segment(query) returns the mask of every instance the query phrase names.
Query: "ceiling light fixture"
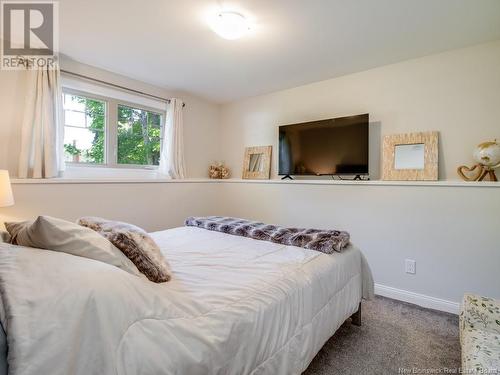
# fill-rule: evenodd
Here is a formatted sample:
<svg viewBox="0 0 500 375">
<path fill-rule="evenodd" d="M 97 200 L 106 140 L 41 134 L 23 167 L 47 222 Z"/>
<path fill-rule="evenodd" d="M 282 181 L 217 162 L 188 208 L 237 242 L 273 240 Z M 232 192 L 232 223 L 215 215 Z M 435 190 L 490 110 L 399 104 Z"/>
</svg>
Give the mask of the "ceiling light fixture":
<svg viewBox="0 0 500 375">
<path fill-rule="evenodd" d="M 224 39 L 233 40 L 238 39 L 242 37 L 249 32 L 251 28 L 247 19 L 240 13 L 227 11 L 222 11 L 224 12 L 220 12 L 215 16 L 211 26 L 214 32 Z"/>
</svg>

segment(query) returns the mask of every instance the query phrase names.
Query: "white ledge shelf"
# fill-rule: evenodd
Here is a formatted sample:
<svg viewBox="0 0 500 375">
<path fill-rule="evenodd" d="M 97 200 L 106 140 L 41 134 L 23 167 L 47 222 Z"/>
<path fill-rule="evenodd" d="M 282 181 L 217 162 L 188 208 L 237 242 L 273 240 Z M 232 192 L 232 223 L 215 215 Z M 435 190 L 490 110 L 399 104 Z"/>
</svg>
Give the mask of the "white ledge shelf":
<svg viewBox="0 0 500 375">
<path fill-rule="evenodd" d="M 469 182 L 456 180 L 440 181 L 394 181 L 372 180 L 365 181 L 353 180 L 325 180 L 321 179 L 315 180 L 303 180 L 299 179 L 289 180 L 274 179 L 270 180 L 253 180 L 231 179 L 223 180 L 220 182 L 233 183 L 283 184 L 314 185 L 338 185 L 379 186 L 432 186 L 436 187 L 440 186 L 447 187 L 481 187 L 500 188 L 500 182 L 493 182 L 489 181 L 479 182 Z"/>
<path fill-rule="evenodd" d="M 368 181 L 336 180 L 303 180 L 299 179 L 291 180 L 282 180 L 278 179 L 264 180 L 248 180 L 238 179 L 216 180 L 205 178 L 175 180 L 163 178 L 130 178 L 117 177 L 113 178 L 65 178 L 43 179 L 11 179 L 12 185 L 25 184 L 134 184 L 157 183 L 172 183 L 181 184 L 185 183 L 216 184 L 239 184 L 269 184 L 292 185 L 330 185 L 334 186 L 343 185 L 372 186 L 411 186 L 434 187 L 464 187 L 487 188 L 500 188 L 500 182 L 492 182 L 488 181 L 482 182 L 468 182 L 455 180 L 443 181 L 392 181 L 372 180 Z"/>
</svg>

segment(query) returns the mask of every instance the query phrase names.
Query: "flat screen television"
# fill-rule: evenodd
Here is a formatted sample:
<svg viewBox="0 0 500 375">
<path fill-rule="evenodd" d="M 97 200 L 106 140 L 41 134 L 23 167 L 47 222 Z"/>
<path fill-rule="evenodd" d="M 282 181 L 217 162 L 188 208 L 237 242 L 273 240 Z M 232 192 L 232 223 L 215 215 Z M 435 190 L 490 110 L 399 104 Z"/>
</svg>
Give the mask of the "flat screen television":
<svg viewBox="0 0 500 375">
<path fill-rule="evenodd" d="M 279 126 L 279 175 L 306 175 L 310 176 L 335 175 L 368 175 L 369 114 L 360 115 Z"/>
</svg>

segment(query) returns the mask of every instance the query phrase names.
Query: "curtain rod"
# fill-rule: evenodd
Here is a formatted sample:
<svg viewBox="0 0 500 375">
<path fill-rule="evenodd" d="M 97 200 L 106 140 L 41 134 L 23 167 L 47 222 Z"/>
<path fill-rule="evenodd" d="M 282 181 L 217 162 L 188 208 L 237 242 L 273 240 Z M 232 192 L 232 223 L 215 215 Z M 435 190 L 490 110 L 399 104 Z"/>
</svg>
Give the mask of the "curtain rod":
<svg viewBox="0 0 500 375">
<path fill-rule="evenodd" d="M 78 77 L 87 80 L 93 81 L 98 83 L 116 88 L 122 90 L 135 93 L 144 96 L 152 98 L 170 103 L 171 100 L 141 91 L 133 89 L 123 86 L 108 82 L 95 78 L 81 74 L 61 69 L 60 68 L 60 72 L 66 74 Z M 183 103 L 183 107 L 185 107 L 186 103 Z"/>
</svg>

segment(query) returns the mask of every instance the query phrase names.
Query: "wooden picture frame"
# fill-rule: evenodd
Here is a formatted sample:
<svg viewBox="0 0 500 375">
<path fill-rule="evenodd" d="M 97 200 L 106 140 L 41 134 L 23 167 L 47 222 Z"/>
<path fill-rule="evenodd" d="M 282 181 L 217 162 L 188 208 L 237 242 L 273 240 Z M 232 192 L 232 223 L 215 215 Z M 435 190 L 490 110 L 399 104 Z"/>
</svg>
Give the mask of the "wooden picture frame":
<svg viewBox="0 0 500 375">
<path fill-rule="evenodd" d="M 438 131 L 432 131 L 426 132 L 390 135 L 384 137 L 383 146 L 383 180 L 406 181 L 434 181 L 438 180 Z"/>
<path fill-rule="evenodd" d="M 272 146 L 259 146 L 255 147 L 247 147 L 245 151 L 243 169 L 242 175 L 243 179 L 269 179 L 270 177 L 271 160 Z"/>
</svg>

